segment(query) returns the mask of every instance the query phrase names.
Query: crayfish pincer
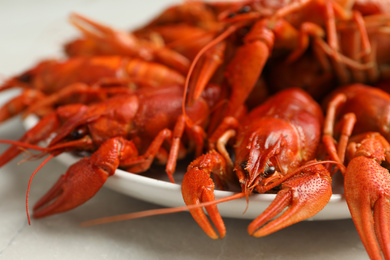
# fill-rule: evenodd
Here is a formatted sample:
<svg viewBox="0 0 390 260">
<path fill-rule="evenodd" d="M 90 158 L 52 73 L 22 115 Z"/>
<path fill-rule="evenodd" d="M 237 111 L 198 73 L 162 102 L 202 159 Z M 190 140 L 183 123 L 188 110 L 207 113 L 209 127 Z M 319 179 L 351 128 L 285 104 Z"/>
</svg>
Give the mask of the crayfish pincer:
<svg viewBox="0 0 390 260">
<path fill-rule="evenodd" d="M 255 191 L 263 193 L 275 188 L 279 189 L 276 198 L 266 211 L 250 224 L 248 231 L 253 236 L 263 236 L 310 217 L 319 212 L 328 202 L 332 194 L 330 173 L 323 163 L 316 161 L 317 149 L 321 139 L 323 116 L 320 106 L 302 89 L 292 88 L 280 92 L 271 97 L 263 104 L 254 109 L 243 118 L 240 123 L 227 125 L 221 124 L 219 128 L 226 128 L 226 132 L 215 130 L 223 133 L 218 140 L 217 149 L 199 157 L 189 166 L 182 183 L 182 192 L 184 201 L 188 206 L 214 200 L 214 182 L 210 175 L 212 174 L 217 183 L 224 183 L 234 173 L 241 186 L 243 196 L 249 197 L 251 193 Z M 206 233 L 212 238 L 219 238 L 202 209 L 191 207 L 190 212 L 194 218 Z M 205 207 L 221 238 L 225 235 L 225 227 L 215 204 Z M 235 159 L 233 163 L 223 144 L 229 143 L 227 139 L 235 137 L 234 152 Z M 283 211 L 287 207 L 285 211 L 273 221 L 266 223 Z M 231 125 L 238 125 L 232 130 Z"/>
<path fill-rule="evenodd" d="M 385 259 L 390 259 L 390 176 L 389 172 L 390 154 L 390 127 L 390 120 L 389 116 L 390 106 L 390 95 L 380 89 L 360 84 L 354 84 L 336 90 L 330 96 L 324 130 L 324 135 L 323 139 L 329 152 L 333 158 L 341 163 L 345 163 L 347 167 L 343 172 L 344 178 L 344 193 L 351 215 L 366 251 L 371 259 L 382 259 L 382 252 Z"/>
</svg>

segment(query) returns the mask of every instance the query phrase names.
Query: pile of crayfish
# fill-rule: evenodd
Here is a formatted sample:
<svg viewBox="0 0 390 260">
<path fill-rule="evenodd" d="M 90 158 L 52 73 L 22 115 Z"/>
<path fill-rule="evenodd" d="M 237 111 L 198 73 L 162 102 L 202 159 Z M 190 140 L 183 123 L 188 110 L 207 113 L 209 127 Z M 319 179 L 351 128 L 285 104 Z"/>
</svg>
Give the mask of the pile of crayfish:
<svg viewBox="0 0 390 260">
<path fill-rule="evenodd" d="M 75 13 L 70 16 L 71 23 L 80 30 L 82 36 L 63 45 L 66 58 L 55 60 L 44 60 L 32 68 L 3 82 L 0 91 L 18 87 L 23 91 L 0 108 L 0 123 L 20 113 L 23 118 L 33 114 L 41 119 L 17 141 L 0 140 L 10 146 L 0 157 L 0 167 L 12 160 L 26 148 L 40 151 L 32 157 L 49 156 L 45 161 L 64 152 L 87 154 L 67 170 L 33 208 L 33 216 L 39 218 L 70 210 L 84 203 L 96 194 L 108 178 L 119 168 L 134 174 L 144 172 L 156 164 L 163 164 L 171 182 L 175 182 L 176 163 L 187 157 L 191 160 L 181 184 L 183 199 L 195 220 L 210 238 L 224 238 L 226 230 L 215 201 L 214 190 L 235 186 L 242 191 L 229 198 L 249 197 L 255 193 L 275 193 L 275 201 L 247 227 L 251 236 L 261 237 L 313 216 L 323 209 L 332 195 L 332 178 L 336 175 L 343 175 L 345 199 L 358 232 L 370 258 L 375 259 L 390 259 L 390 96 L 390 30 L 390 1 L 344 0 L 295 0 L 287 1 L 254 0 L 230 2 L 212 2 L 188 1 L 168 8 L 146 25 L 131 31 L 117 30 Z"/>
</svg>

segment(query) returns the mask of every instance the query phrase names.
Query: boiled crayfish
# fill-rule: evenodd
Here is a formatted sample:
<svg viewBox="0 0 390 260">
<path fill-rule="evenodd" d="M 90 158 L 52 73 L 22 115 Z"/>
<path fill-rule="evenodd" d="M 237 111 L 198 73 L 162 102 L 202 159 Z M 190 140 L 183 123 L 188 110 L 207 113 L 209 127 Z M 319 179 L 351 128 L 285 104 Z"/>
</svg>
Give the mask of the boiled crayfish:
<svg viewBox="0 0 390 260">
<path fill-rule="evenodd" d="M 308 94 L 301 90 L 292 88 L 278 93 L 262 105 L 254 109 L 240 121 L 228 126 L 226 131 L 219 139 L 226 139 L 225 135 L 234 136 L 235 140 L 234 151 L 235 158 L 233 163 L 223 146 L 219 146 L 221 151 L 212 151 L 198 158 L 189 166 L 182 183 L 182 192 L 185 203 L 189 205 L 213 200 L 214 183 L 211 178 L 211 174 L 220 182 L 226 181 L 234 171 L 245 197 L 249 197 L 254 190 L 263 193 L 281 184 L 281 188 L 275 200 L 265 212 L 252 222 L 248 229 L 249 233 L 255 236 L 263 236 L 314 215 L 320 211 L 328 202 L 332 193 L 330 173 L 323 165 L 315 163 L 317 148 L 320 142 L 323 117 L 321 108 Z M 191 214 L 209 236 L 213 238 L 218 238 L 202 209 L 190 209 Z M 224 226 L 215 204 L 206 208 L 221 237 L 225 235 Z M 279 218 L 261 228 L 260 227 L 281 212 L 285 207 L 289 207 Z M 235 125 L 237 129 L 232 132 L 231 127 Z M 226 143 L 226 140 L 218 140 L 218 142 Z M 235 122 L 234 118 L 228 121 Z"/>
<path fill-rule="evenodd" d="M 364 245 L 371 259 L 381 259 L 381 249 L 386 259 L 390 259 L 390 176 L 389 171 L 386 167 L 390 161 L 390 134 L 389 127 L 390 95 L 382 90 L 364 85 L 357 84 L 337 89 L 331 96 L 328 106 L 327 122 L 324 132 L 324 141 L 327 145 L 329 152 L 335 159 L 342 163 L 346 161 L 347 168 L 342 172 L 344 176 L 344 187 L 345 197 L 354 222 Z M 333 137 L 338 137 L 338 145 L 333 141 Z M 337 128 L 334 126 L 338 123 Z"/>
<path fill-rule="evenodd" d="M 378 79 L 378 73 L 373 72 L 376 59 L 366 53 L 372 54 L 369 43 L 363 46 L 359 45 L 360 41 L 352 43 L 356 46 L 351 53 L 343 53 L 344 46 L 340 46 L 339 34 L 343 35 L 344 31 L 337 27 L 340 22 L 346 27 L 355 29 L 359 34 L 360 39 L 366 39 L 370 36 L 359 12 L 355 12 L 349 8 L 343 8 L 339 1 L 327 1 L 315 0 L 309 1 L 273 2 L 269 1 L 244 1 L 226 10 L 220 14 L 220 18 L 225 22 L 225 27 L 219 35 L 202 49 L 194 59 L 187 76 L 186 85 L 189 89 L 189 103 L 197 98 L 207 83 L 221 73 L 219 69 L 223 68 L 224 81 L 232 93 L 227 106 L 226 115 L 231 116 L 234 111 L 246 101 L 260 79 L 264 70 L 278 70 L 280 63 L 286 63 L 293 67 L 295 62 L 299 62 L 299 58 L 309 53 L 311 58 L 309 66 L 319 66 L 326 77 L 334 81 L 326 81 L 330 83 L 343 84 L 357 80 L 353 75 L 360 73 L 376 74 L 370 78 L 371 82 Z M 319 92 L 313 83 L 306 83 L 311 93 Z M 275 88 L 284 88 L 292 86 L 290 82 L 285 83 Z M 368 59 L 363 59 L 358 55 L 362 53 L 368 55 Z M 269 85 L 270 92 L 275 91 L 273 85 Z M 305 73 L 301 73 L 301 78 L 306 78 Z M 240 37 L 235 44 L 234 37 Z"/>
<path fill-rule="evenodd" d="M 185 79 L 183 75 L 161 64 L 119 56 L 96 56 L 92 57 L 76 57 L 63 60 L 48 60 L 41 62 L 34 67 L 8 80 L 0 86 L 0 92 L 10 88 L 21 87 L 25 90 L 20 95 L 14 98 L 3 106 L 0 110 L 0 123 L 14 116 L 29 107 L 38 104 L 48 97 L 52 98 L 59 95 L 58 91 L 63 91 L 64 88 L 72 88 L 71 85 L 78 83 L 83 83 L 92 86 L 96 85 L 101 86 L 110 87 L 119 85 L 128 88 L 135 89 L 139 88 L 183 84 Z M 78 101 L 72 100 L 73 103 Z"/>
<path fill-rule="evenodd" d="M 339 170 L 344 177 L 345 196 L 353 219 L 368 253 L 372 259 L 390 258 L 390 177 L 387 169 L 390 162 L 389 125 L 390 95 L 379 89 L 361 85 L 339 86 L 356 82 L 375 84 L 389 78 L 389 1 L 343 0 L 299 0 L 285 1 L 254 0 L 223 3 L 186 2 L 168 9 L 151 22 L 131 32 L 116 30 L 78 14 L 71 14 L 71 21 L 82 33 L 81 37 L 65 45 L 65 60 L 46 60 L 29 70 L 10 79 L 0 86 L 0 91 L 21 86 L 25 91 L 0 109 L 0 123 L 20 112 L 38 114 L 42 119 L 17 142 L 8 141 L 13 145 L 0 157 L 0 167 L 22 152 L 17 147 L 34 148 L 53 156 L 70 151 L 87 152 L 91 155 L 72 165 L 53 187 L 34 207 L 34 217 L 41 217 L 69 210 L 83 203 L 93 196 L 118 167 L 136 173 L 146 171 L 155 160 L 165 164 L 168 175 L 172 182 L 177 160 L 194 151 L 196 159 L 189 165 L 182 183 L 183 198 L 194 218 L 211 238 L 224 238 L 226 230 L 214 200 L 214 189 L 236 184 L 242 191 L 231 198 L 250 197 L 252 193 L 277 193 L 276 198 L 264 212 L 249 225 L 248 232 L 254 236 L 264 236 L 316 214 L 326 205 L 332 193 L 331 186 L 332 178 Z M 50 134 L 55 135 L 46 147 L 35 147 Z M 327 98 L 323 109 L 316 103 L 336 88 L 334 93 Z M 203 210 L 204 206 L 217 230 L 215 231 Z M 82 187 L 83 192 L 74 193 Z"/>
<path fill-rule="evenodd" d="M 155 158 L 166 165 L 167 172 L 172 182 L 177 158 L 181 158 L 193 148 L 200 154 L 203 148 L 204 129 L 208 123 L 210 111 L 219 97 L 219 86 L 209 86 L 210 93 L 186 110 L 188 119 L 181 116 L 183 89 L 180 85 L 150 90 L 140 90 L 132 94 L 116 96 L 98 104 L 88 106 L 81 104 L 74 104 L 60 107 L 54 112 L 45 117 L 16 143 L 0 156 L 0 164 L 3 165 L 20 153 L 18 147 L 41 141 L 51 133 L 56 133 L 43 152 L 55 155 L 68 151 L 84 151 L 93 152 L 90 158 L 86 157 L 70 167 L 66 174 L 60 177 L 58 181 L 53 187 L 34 207 L 34 217 L 41 217 L 69 210 L 83 203 L 92 197 L 102 186 L 108 177 L 119 167 L 135 173 L 146 171 Z M 191 120 L 193 126 L 188 128 L 185 124 L 186 120 Z M 74 192 L 80 187 L 85 187 L 82 192 Z M 53 200 L 52 204 L 46 205 Z"/>
</svg>

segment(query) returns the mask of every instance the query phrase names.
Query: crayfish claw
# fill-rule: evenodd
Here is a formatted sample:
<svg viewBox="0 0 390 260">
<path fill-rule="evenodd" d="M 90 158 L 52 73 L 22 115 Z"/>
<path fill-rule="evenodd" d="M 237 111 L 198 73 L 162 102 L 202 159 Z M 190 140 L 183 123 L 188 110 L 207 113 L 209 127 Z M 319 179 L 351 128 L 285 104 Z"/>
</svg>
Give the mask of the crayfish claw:
<svg viewBox="0 0 390 260">
<path fill-rule="evenodd" d="M 191 163 L 183 179 L 181 187 L 183 199 L 187 206 L 196 205 L 206 202 L 212 202 L 215 200 L 214 191 L 215 185 L 213 180 L 210 176 L 211 173 L 219 172 L 222 169 L 226 167 L 226 163 L 223 158 L 219 153 L 213 151 L 198 158 L 193 162 Z M 225 226 L 216 204 L 212 204 L 204 207 L 210 217 L 210 221 L 207 217 L 201 206 L 189 209 L 190 213 L 198 224 L 209 237 L 215 239 L 222 238 L 225 236 L 226 230 Z M 211 223 L 213 223 L 219 234 L 218 236 Z"/>
<path fill-rule="evenodd" d="M 367 252 L 371 259 L 382 259 L 382 252 L 385 259 L 390 259 L 390 178 L 389 171 L 374 160 L 370 158 L 359 156 L 350 161 L 344 178 L 344 183 L 345 197 L 354 223 Z"/>
<path fill-rule="evenodd" d="M 187 172 L 183 180 L 182 185 L 182 193 L 184 201 L 187 205 L 197 205 L 204 202 L 209 202 L 215 200 L 214 191 L 214 183 L 212 179 L 205 173 L 198 169 L 193 169 Z M 214 239 L 223 238 L 226 232 L 224 223 L 219 213 L 216 205 L 205 206 L 207 212 L 210 217 L 211 221 L 215 226 L 220 236 L 216 233 L 210 221 L 201 207 L 195 208 L 190 208 L 190 212 L 194 219 L 208 236 Z"/>
<path fill-rule="evenodd" d="M 282 212 L 285 207 L 287 207 L 292 199 L 292 194 L 288 191 L 281 191 L 266 210 L 254 220 L 250 224 L 248 227 L 248 233 L 255 237 L 260 237 L 265 236 L 292 224 L 287 223 L 292 220 L 291 216 L 297 208 L 293 211 L 291 207 L 283 213 L 284 214 L 277 218 L 267 224 L 266 223 L 276 216 Z"/>
<path fill-rule="evenodd" d="M 84 203 L 94 196 L 99 191 L 106 181 L 109 176 L 113 175 L 120 164 L 124 159 L 138 155 L 138 152 L 135 147 L 133 142 L 120 137 L 115 137 L 105 141 L 96 152 L 92 154 L 90 158 L 86 157 L 72 165 L 65 174 L 61 176 L 57 182 L 37 203 L 34 208 L 34 217 L 38 218 L 70 210 Z"/>
<path fill-rule="evenodd" d="M 374 208 L 374 214 L 375 232 L 378 238 L 378 241 L 385 257 L 386 259 L 390 259 L 390 224 L 389 226 L 390 220 L 390 198 L 382 197 L 375 203 Z"/>
<path fill-rule="evenodd" d="M 314 166 L 311 166 L 309 171 L 301 175 L 296 175 L 286 181 L 282 184 L 282 188 L 278 193 L 276 197 L 269 207 L 248 226 L 248 233 L 255 237 L 262 237 L 277 231 L 313 216 L 323 209 L 328 202 L 332 194 L 331 183 L 331 179 L 327 170 L 321 165 Z M 282 212 L 287 206 L 287 209 L 282 213 Z"/>
<path fill-rule="evenodd" d="M 33 209 L 33 215 L 35 218 L 39 218 L 67 211 L 76 207 L 82 204 L 90 199 L 98 192 L 105 182 L 108 176 L 106 172 L 100 169 L 96 169 L 89 158 L 83 158 L 82 160 L 72 165 L 64 175 L 61 175 L 55 184 L 35 205 Z"/>
</svg>

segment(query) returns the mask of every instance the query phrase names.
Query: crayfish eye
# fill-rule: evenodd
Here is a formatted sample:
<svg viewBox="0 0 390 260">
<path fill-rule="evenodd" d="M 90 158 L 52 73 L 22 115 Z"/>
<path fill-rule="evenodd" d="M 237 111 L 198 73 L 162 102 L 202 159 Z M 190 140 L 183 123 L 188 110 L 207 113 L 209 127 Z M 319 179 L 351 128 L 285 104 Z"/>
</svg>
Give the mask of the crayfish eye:
<svg viewBox="0 0 390 260">
<path fill-rule="evenodd" d="M 249 162 L 245 161 L 241 163 L 240 166 L 244 173 L 245 172 L 247 174 L 248 174 L 248 170 L 246 169 L 247 165 L 247 163 Z"/>
<path fill-rule="evenodd" d="M 251 11 L 251 7 L 247 5 L 248 6 L 244 6 L 236 13 L 238 14 L 242 14 L 249 13 Z"/>
<path fill-rule="evenodd" d="M 234 13 L 230 13 L 227 17 L 228 18 L 232 18 L 236 16 L 238 14 Z"/>
<path fill-rule="evenodd" d="M 273 174 L 273 172 L 274 174 L 276 170 L 274 166 L 266 166 L 265 170 L 264 171 L 264 177 L 267 177 Z"/>
<path fill-rule="evenodd" d="M 78 128 L 71 132 L 71 134 L 70 134 L 72 139 L 79 139 L 86 135 L 87 133 L 87 131 L 85 127 L 81 127 L 79 128 Z"/>
<path fill-rule="evenodd" d="M 30 83 L 32 80 L 32 75 L 29 73 L 25 73 L 21 75 L 16 79 L 19 80 L 21 82 L 26 83 Z"/>
<path fill-rule="evenodd" d="M 247 13 L 251 11 L 251 7 L 247 5 L 248 6 L 244 6 L 240 8 L 237 12 L 233 12 L 231 13 L 226 17 L 231 18 L 232 18 L 239 14 L 243 14 Z"/>
</svg>

